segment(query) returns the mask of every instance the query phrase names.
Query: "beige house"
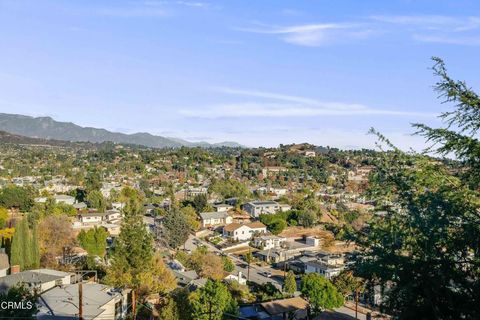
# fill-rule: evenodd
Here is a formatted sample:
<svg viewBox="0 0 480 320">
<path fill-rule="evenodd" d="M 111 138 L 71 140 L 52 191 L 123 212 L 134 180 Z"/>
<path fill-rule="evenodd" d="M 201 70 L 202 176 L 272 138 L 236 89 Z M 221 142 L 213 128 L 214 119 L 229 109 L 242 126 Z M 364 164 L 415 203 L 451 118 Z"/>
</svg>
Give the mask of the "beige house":
<svg viewBox="0 0 480 320">
<path fill-rule="evenodd" d="M 72 273 L 65 272 L 49 269 L 38 269 L 34 270 L 30 270 L 11 274 L 0 278 L 0 291 L 7 290 L 23 282 L 31 291 L 35 290 L 40 293 L 44 292 L 56 286 L 70 284 L 73 276 Z"/>
<path fill-rule="evenodd" d="M 204 212 L 200 213 L 201 223 L 204 228 L 212 226 L 227 225 L 232 223 L 233 222 L 233 218 L 226 213 L 228 212 L 223 211 L 221 212 Z"/>
<path fill-rule="evenodd" d="M 233 223 L 228 225 L 223 228 L 223 236 L 231 239 L 235 241 L 242 241 L 251 239 L 255 235 L 259 234 L 263 234 L 267 232 L 266 227 L 263 223 L 259 222 L 252 222 L 254 223 L 243 224 Z"/>
</svg>

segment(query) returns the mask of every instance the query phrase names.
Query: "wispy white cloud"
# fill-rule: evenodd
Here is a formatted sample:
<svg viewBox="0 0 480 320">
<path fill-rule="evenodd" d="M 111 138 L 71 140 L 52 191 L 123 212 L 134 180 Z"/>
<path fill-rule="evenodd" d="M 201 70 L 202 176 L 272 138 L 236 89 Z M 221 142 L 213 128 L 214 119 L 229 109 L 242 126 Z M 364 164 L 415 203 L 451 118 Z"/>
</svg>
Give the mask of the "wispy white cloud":
<svg viewBox="0 0 480 320">
<path fill-rule="evenodd" d="M 245 96 L 272 99 L 285 101 L 292 102 L 308 104 L 315 104 L 319 102 L 317 100 L 298 96 L 288 95 L 268 92 L 253 90 L 248 90 L 226 87 L 212 87 L 211 89 L 216 92 L 228 94 Z"/>
<path fill-rule="evenodd" d="M 404 34 L 414 40 L 429 43 L 439 43 L 455 45 L 479 45 L 480 31 L 480 16 L 469 16 L 465 17 L 436 15 L 374 15 L 368 17 L 360 18 L 354 21 L 304 24 L 285 26 L 270 26 L 256 23 L 253 27 L 236 28 L 240 31 L 262 34 L 274 35 L 287 43 L 304 46 L 322 46 L 353 43 L 370 38 L 387 34 Z"/>
<path fill-rule="evenodd" d="M 214 87 L 215 91 L 231 95 L 238 95 L 251 98 L 259 98 L 266 101 L 260 101 L 236 102 L 203 107 L 198 109 L 186 108 L 180 109 L 179 113 L 184 116 L 213 119 L 220 118 L 268 117 L 304 117 L 327 116 L 359 116 L 376 115 L 399 116 L 423 116 L 434 117 L 434 115 L 425 113 L 393 110 L 377 109 L 360 104 L 336 102 L 323 102 L 318 100 L 305 97 L 252 90 L 247 90 L 224 87 Z"/>
<path fill-rule="evenodd" d="M 263 34 L 271 34 L 280 36 L 285 42 L 305 46 L 319 46 L 350 42 L 357 39 L 363 39 L 371 35 L 374 30 L 370 29 L 365 24 L 347 23 L 319 23 L 317 24 L 305 24 L 282 27 L 269 26 L 265 26 L 246 28 L 237 28 L 238 30 L 247 32 Z"/>
</svg>

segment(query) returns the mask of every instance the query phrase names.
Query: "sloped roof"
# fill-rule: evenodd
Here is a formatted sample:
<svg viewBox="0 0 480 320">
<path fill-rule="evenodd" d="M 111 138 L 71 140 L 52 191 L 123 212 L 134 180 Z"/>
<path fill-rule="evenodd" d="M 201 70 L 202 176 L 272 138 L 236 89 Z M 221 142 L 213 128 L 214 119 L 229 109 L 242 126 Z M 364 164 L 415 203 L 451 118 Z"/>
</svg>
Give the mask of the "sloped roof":
<svg viewBox="0 0 480 320">
<path fill-rule="evenodd" d="M 226 226 L 224 228 L 225 231 L 233 231 L 243 226 L 246 226 L 252 229 L 265 228 L 267 227 L 262 223 L 257 221 L 256 222 L 248 223 L 247 224 L 233 223 Z"/>
<path fill-rule="evenodd" d="M 70 317 L 78 315 L 78 308 L 69 301 L 78 301 L 78 284 L 71 284 L 73 285 L 58 286 L 41 294 L 41 305 L 49 309 L 55 317 Z M 121 292 L 117 291 L 112 288 L 105 285 L 94 283 L 83 283 L 83 294 L 84 300 L 83 311 L 85 319 L 92 319 L 97 317 L 104 312 L 103 306 L 112 300 L 116 300 L 121 298 Z"/>
<path fill-rule="evenodd" d="M 266 226 L 262 223 L 258 221 L 254 222 L 245 224 L 251 228 L 265 228 Z"/>
<path fill-rule="evenodd" d="M 59 271 L 55 271 L 47 269 L 40 269 L 36 270 L 32 270 L 24 271 L 19 273 L 8 275 L 4 277 L 0 278 L 0 291 L 4 291 L 20 283 L 24 283 L 29 284 L 34 286 L 53 281 L 57 280 L 69 275 L 69 273 Z"/>
<path fill-rule="evenodd" d="M 225 212 L 204 212 L 200 213 L 200 218 L 201 216 L 202 220 L 213 219 L 223 219 L 227 217 L 229 215 Z"/>
<path fill-rule="evenodd" d="M 265 309 L 268 314 L 273 315 L 277 315 L 293 311 L 305 309 L 308 307 L 308 302 L 303 299 L 299 297 L 295 297 L 293 298 L 277 300 L 263 303 L 259 304 Z"/>
</svg>

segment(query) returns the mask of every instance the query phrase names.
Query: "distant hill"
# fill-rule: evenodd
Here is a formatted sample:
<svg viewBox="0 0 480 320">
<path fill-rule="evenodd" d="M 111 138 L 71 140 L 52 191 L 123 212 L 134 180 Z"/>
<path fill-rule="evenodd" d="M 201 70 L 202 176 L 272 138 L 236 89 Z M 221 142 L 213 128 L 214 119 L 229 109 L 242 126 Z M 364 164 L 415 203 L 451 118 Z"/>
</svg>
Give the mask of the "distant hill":
<svg viewBox="0 0 480 320">
<path fill-rule="evenodd" d="M 0 113 L 0 130 L 10 133 L 32 138 L 51 139 L 76 142 L 90 142 L 94 143 L 109 142 L 138 145 L 156 148 L 175 148 L 184 146 L 191 147 L 220 147 L 224 146 L 231 147 L 241 147 L 240 144 L 233 142 L 224 142 L 212 144 L 205 142 L 190 142 L 182 139 L 157 136 L 147 133 L 142 133 L 126 134 L 117 132 L 113 132 L 103 129 L 88 127 L 82 127 L 70 122 L 62 122 L 56 121 L 50 117 L 33 117 L 24 115 Z"/>
<path fill-rule="evenodd" d="M 81 148 L 104 149 L 108 149 L 113 147 L 119 145 L 126 147 L 135 148 L 148 148 L 144 146 L 126 144 L 115 144 L 111 142 L 103 142 L 99 143 L 87 142 L 75 142 L 60 140 L 51 139 L 35 138 L 14 134 L 4 131 L 0 131 L 0 144 L 30 145 L 42 146 L 46 146 L 66 148 Z"/>
</svg>

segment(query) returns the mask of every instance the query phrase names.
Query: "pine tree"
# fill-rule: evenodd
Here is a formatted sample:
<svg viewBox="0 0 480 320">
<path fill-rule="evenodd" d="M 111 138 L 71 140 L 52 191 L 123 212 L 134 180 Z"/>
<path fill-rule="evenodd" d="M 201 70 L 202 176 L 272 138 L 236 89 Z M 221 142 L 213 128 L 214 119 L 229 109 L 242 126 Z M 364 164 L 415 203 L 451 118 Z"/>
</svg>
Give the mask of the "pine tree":
<svg viewBox="0 0 480 320">
<path fill-rule="evenodd" d="M 132 287 L 137 288 L 141 285 L 140 277 L 141 273 L 145 271 L 145 266 L 153 260 L 153 239 L 151 235 L 146 229 L 142 219 L 142 215 L 138 211 L 133 209 L 135 207 L 130 207 L 130 212 L 125 211 L 125 218 L 122 224 L 121 232 L 115 241 L 111 267 L 107 272 L 106 281 L 111 284 L 120 287 Z"/>
<path fill-rule="evenodd" d="M 26 219 L 22 219 L 17 225 L 16 228 L 15 233 L 12 240 L 11 255 L 10 259 L 11 265 L 19 265 L 21 270 L 23 270 L 31 267 L 32 263 L 32 257 L 30 248 L 30 238 L 28 226 Z"/>
<path fill-rule="evenodd" d="M 108 232 L 103 228 L 98 228 L 96 227 L 87 231 L 82 230 L 77 237 L 78 240 L 81 246 L 87 251 L 89 255 L 103 257 L 105 254 L 106 240 L 108 236 Z"/>
<path fill-rule="evenodd" d="M 453 168 L 447 162 L 431 158 L 424 154 L 409 153 L 403 152 L 390 143 L 386 138 L 374 130 L 380 141 L 393 150 L 382 154 L 375 162 L 376 169 L 370 180 L 370 193 L 377 203 L 394 203 L 393 207 L 386 204 L 387 215 L 375 217 L 369 221 L 367 231 L 359 233 L 355 242 L 364 248 L 356 267 L 357 274 L 383 289 L 382 309 L 396 319 L 480 319 L 480 217 L 479 213 L 480 193 L 480 96 L 463 81 L 456 81 L 449 77 L 442 60 L 435 58 L 434 72 L 439 78 L 435 88 L 444 102 L 452 103 L 453 107 L 439 116 L 445 123 L 436 129 L 423 124 L 415 124 L 415 128 L 432 144 L 427 151 L 456 158 Z"/>
<path fill-rule="evenodd" d="M 200 320 L 219 320 L 224 319 L 224 314 L 229 314 L 232 318 L 236 318 L 235 316 L 238 312 L 238 307 L 236 303 L 232 298 L 230 293 L 227 287 L 219 281 L 213 281 L 209 279 L 206 283 L 205 286 L 197 290 L 190 294 L 189 300 L 192 310 L 192 318 Z"/>
<path fill-rule="evenodd" d="M 38 229 L 36 221 L 33 226 L 31 238 L 31 243 L 30 247 L 31 249 L 32 263 L 31 268 L 35 269 L 40 267 L 40 252 L 39 248 Z"/>
<path fill-rule="evenodd" d="M 297 289 L 296 279 L 295 278 L 295 274 L 291 271 L 289 271 L 286 276 L 285 282 L 284 289 L 285 292 L 291 295 L 293 295 Z"/>
<path fill-rule="evenodd" d="M 174 208 L 168 212 L 164 219 L 163 226 L 164 226 L 165 234 L 164 232 L 165 240 L 169 247 L 176 249 L 180 246 L 183 245 L 188 238 L 190 227 L 188 223 L 187 218 L 184 213 L 176 208 Z"/>
</svg>

